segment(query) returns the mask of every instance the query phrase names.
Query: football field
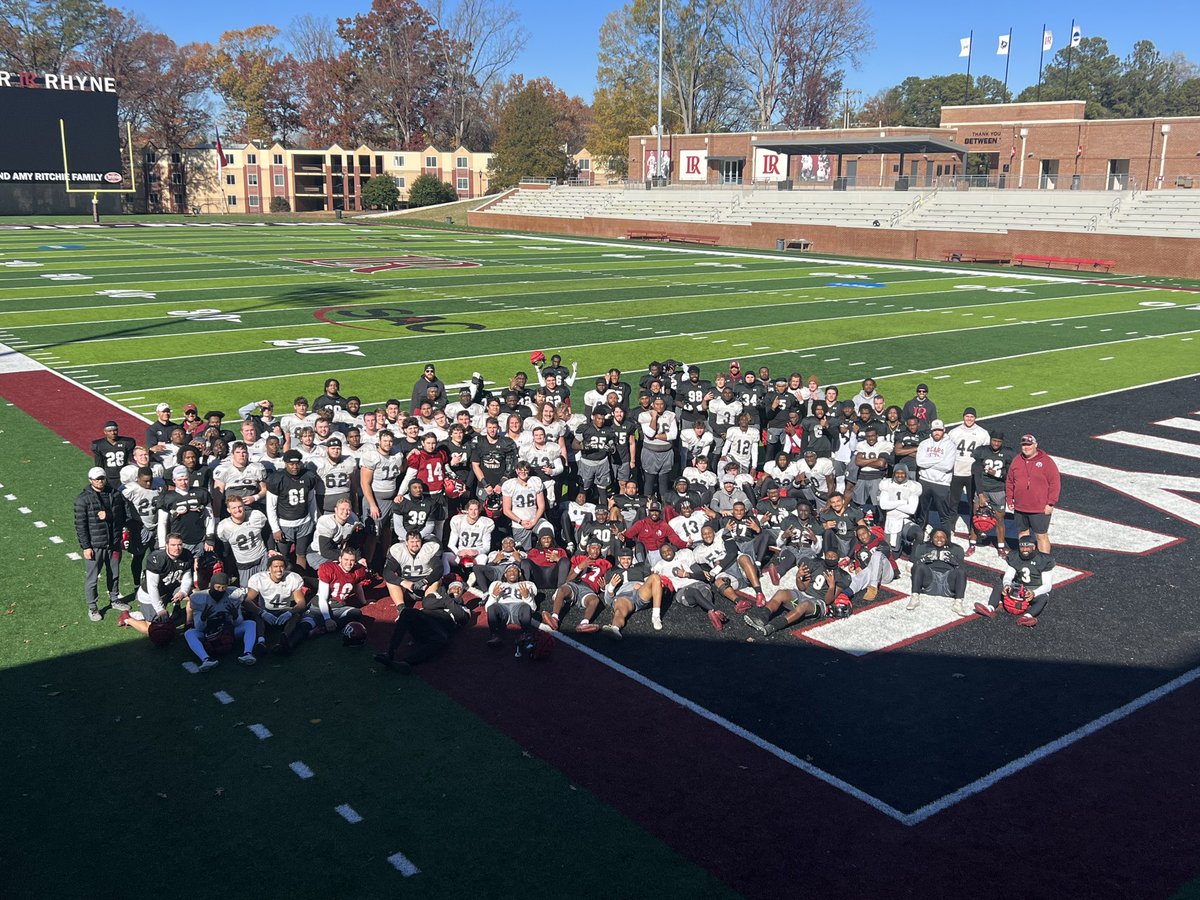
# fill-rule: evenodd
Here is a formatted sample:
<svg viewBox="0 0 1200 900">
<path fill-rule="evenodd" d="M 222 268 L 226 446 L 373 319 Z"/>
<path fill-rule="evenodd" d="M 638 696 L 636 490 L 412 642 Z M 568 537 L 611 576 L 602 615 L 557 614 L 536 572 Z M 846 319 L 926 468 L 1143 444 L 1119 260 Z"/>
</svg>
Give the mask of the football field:
<svg viewBox="0 0 1200 900">
<path fill-rule="evenodd" d="M 1200 742 L 1198 623 L 1186 574 L 1196 570 L 1200 421 L 1200 298 L 1190 286 L 1134 277 L 876 261 L 352 222 L 261 223 L 152 221 L 111 227 L 0 225 L 0 654 L 6 805 L 0 832 L 0 896 L 130 896 L 219 890 L 231 896 L 360 897 L 1060 897 L 1199 896 L 1200 823 L 1190 798 Z M 1031 630 L 934 608 L 906 613 L 900 579 L 876 605 L 757 643 L 739 620 L 718 634 L 686 610 L 667 609 L 662 633 L 635 616 L 620 643 L 564 634 L 545 664 L 484 650 L 485 627 L 458 636 L 445 656 L 408 679 L 381 670 L 366 651 L 315 639 L 293 657 L 190 675 L 182 640 L 162 652 L 128 629 L 87 622 L 70 500 L 86 485 L 87 444 L 113 416 L 135 438 L 159 401 L 226 412 L 269 397 L 280 414 L 334 376 L 368 408 L 408 395 L 427 361 L 450 386 L 478 373 L 499 388 L 539 350 L 578 363 L 577 397 L 613 365 L 635 384 L 650 360 L 678 359 L 712 376 L 731 361 L 840 385 L 846 399 L 870 376 L 890 403 L 904 404 L 923 380 L 948 422 L 971 404 L 985 426 L 1036 432 L 1068 476 L 1054 536 L 1062 578 L 1043 624 Z M 972 559 L 972 592 L 989 591 L 999 569 L 993 549 Z M 371 643 L 385 642 L 394 608 L 373 596 Z"/>
<path fill-rule="evenodd" d="M 479 370 L 493 383 L 528 365 L 529 351 L 560 352 L 587 380 L 613 366 L 637 373 L 652 359 L 675 358 L 713 368 L 733 358 L 779 371 L 819 374 L 823 384 L 848 384 L 872 375 L 890 402 L 904 403 L 917 380 L 937 380 L 933 394 L 944 411 L 971 403 L 988 415 L 1195 372 L 1194 334 L 1200 330 L 1200 311 L 1190 294 L 1137 285 L 1137 280 L 838 261 L 683 248 L 350 225 L 234 226 L 0 231 L 0 340 L 139 413 L 164 400 L 179 409 L 187 400 L 232 414 L 243 403 L 269 396 L 285 411 L 295 395 L 312 396 L 331 374 L 367 405 L 406 394 L 425 361 L 436 361 L 445 383 L 462 382 Z"/>
</svg>

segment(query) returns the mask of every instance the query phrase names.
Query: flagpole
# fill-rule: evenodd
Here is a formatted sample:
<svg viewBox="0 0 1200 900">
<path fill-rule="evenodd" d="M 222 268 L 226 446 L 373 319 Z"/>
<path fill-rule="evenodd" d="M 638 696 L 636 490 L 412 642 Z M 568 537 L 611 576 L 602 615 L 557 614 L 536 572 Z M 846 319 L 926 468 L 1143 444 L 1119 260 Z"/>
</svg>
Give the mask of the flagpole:
<svg viewBox="0 0 1200 900">
<path fill-rule="evenodd" d="M 1039 75 L 1036 96 L 1036 100 L 1040 102 L 1040 94 L 1043 76 L 1043 69 L 1045 46 L 1045 41 L 1046 27 L 1044 23 L 1043 27 L 1042 40 L 1042 47 L 1039 58 Z"/>
<path fill-rule="evenodd" d="M 970 90 L 970 78 L 971 60 L 973 52 L 973 30 L 969 31 L 968 46 L 968 60 L 966 72 L 966 85 L 964 101 L 964 105 L 969 104 Z"/>
<path fill-rule="evenodd" d="M 1063 99 L 1069 99 L 1070 81 L 1074 41 L 1075 21 L 1072 18 L 1071 28 L 1069 33 L 1070 35 L 1068 42 L 1068 56 L 1066 74 L 1066 82 L 1065 95 Z"/>
<path fill-rule="evenodd" d="M 1005 56 L 1006 62 L 1004 81 L 1004 92 L 1005 102 L 1008 102 L 1007 84 L 1009 75 L 1009 67 L 1011 56 L 1011 45 L 1012 29 L 1011 26 L 1008 35 L 1007 51 Z"/>
</svg>

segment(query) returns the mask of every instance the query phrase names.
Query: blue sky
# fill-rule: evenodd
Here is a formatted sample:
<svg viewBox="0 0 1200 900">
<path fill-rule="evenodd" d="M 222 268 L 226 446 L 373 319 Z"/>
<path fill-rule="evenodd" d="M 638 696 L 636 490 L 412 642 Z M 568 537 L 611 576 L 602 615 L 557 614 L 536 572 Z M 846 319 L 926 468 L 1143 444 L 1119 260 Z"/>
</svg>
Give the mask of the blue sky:
<svg viewBox="0 0 1200 900">
<path fill-rule="evenodd" d="M 959 39 L 973 29 L 976 43 L 971 73 L 1004 77 L 1004 59 L 995 55 L 997 36 L 1013 28 L 1010 88 L 1036 82 L 1042 22 L 1054 33 L 1056 49 L 1065 45 L 1073 15 L 1078 17 L 1085 36 L 1104 35 L 1117 55 L 1125 56 L 1136 39 L 1151 39 L 1164 54 L 1179 51 L 1200 62 L 1200 29 L 1192 28 L 1180 0 L 1145 0 L 1135 6 L 1113 0 L 1093 0 L 1072 6 L 1026 0 L 1013 0 L 1002 8 L 972 8 L 964 18 L 961 6 L 917 5 L 867 0 L 872 10 L 871 24 L 876 33 L 875 48 L 867 55 L 860 70 L 850 73 L 847 86 L 869 95 L 912 74 L 923 76 L 963 71 L 965 60 L 958 59 Z M 520 11 L 531 38 L 517 68 L 529 77 L 548 75 L 563 89 L 590 101 L 594 88 L 598 30 L 608 12 L 620 5 L 617 0 L 563 5 L 549 0 L 511 0 Z M 314 0 L 294 0 L 286 13 L 272 13 L 275 4 L 258 5 L 230 0 L 206 0 L 202 3 L 164 3 L 148 0 L 115 0 L 114 4 L 140 13 L 152 27 L 180 41 L 216 41 L 221 31 L 267 22 L 285 29 L 291 16 L 306 13 L 328 16 L 331 5 Z M 369 9 L 369 0 L 348 0 L 332 7 L 342 17 Z"/>
</svg>

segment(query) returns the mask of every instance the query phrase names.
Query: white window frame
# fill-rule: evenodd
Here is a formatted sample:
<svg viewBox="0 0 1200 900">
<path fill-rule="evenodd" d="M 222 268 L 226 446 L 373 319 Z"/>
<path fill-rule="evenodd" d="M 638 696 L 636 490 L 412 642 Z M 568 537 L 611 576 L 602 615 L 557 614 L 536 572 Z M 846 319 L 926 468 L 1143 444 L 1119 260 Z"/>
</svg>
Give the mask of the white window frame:
<svg viewBox="0 0 1200 900">
<path fill-rule="evenodd" d="M 257 208 L 260 204 L 260 199 L 259 195 L 253 194 L 248 196 L 248 206 Z"/>
<path fill-rule="evenodd" d="M 273 154 L 273 165 L 279 166 L 283 165 L 283 154 Z"/>
<path fill-rule="evenodd" d="M 285 185 L 285 176 L 282 174 L 275 174 L 273 177 L 274 186 L 283 188 Z"/>
<path fill-rule="evenodd" d="M 226 196 L 226 200 L 227 206 L 237 206 L 237 196 L 232 194 Z"/>
<path fill-rule="evenodd" d="M 458 177 L 456 180 L 456 189 L 460 191 L 470 191 L 470 177 Z"/>
<path fill-rule="evenodd" d="M 435 156 L 426 156 L 425 159 L 425 168 L 438 168 L 438 158 Z"/>
<path fill-rule="evenodd" d="M 247 176 L 247 184 L 253 186 L 257 186 L 259 183 L 259 176 L 255 173 L 249 173 Z"/>
<path fill-rule="evenodd" d="M 257 165 L 257 155 L 253 153 L 248 153 L 246 161 L 248 165 Z"/>
</svg>

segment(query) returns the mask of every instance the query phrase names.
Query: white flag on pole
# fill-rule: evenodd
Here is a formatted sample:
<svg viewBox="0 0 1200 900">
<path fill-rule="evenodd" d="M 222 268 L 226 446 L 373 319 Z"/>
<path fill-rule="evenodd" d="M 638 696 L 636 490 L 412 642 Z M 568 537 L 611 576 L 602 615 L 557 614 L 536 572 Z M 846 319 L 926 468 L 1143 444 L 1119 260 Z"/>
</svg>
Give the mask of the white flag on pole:
<svg viewBox="0 0 1200 900">
<path fill-rule="evenodd" d="M 1044 30 L 1042 47 L 1043 51 L 1051 50 L 1053 46 L 1053 33 L 1049 30 Z"/>
<path fill-rule="evenodd" d="M 1001 34 L 998 39 L 998 44 L 997 55 L 1006 56 L 1009 52 L 1009 34 Z"/>
<path fill-rule="evenodd" d="M 1075 25 L 1072 31 L 1070 45 L 1072 48 L 1076 48 L 1080 45 L 1082 36 L 1081 33 L 1081 26 Z"/>
<path fill-rule="evenodd" d="M 970 56 L 971 50 L 971 37 L 960 38 L 960 57 L 966 57 Z"/>
</svg>

